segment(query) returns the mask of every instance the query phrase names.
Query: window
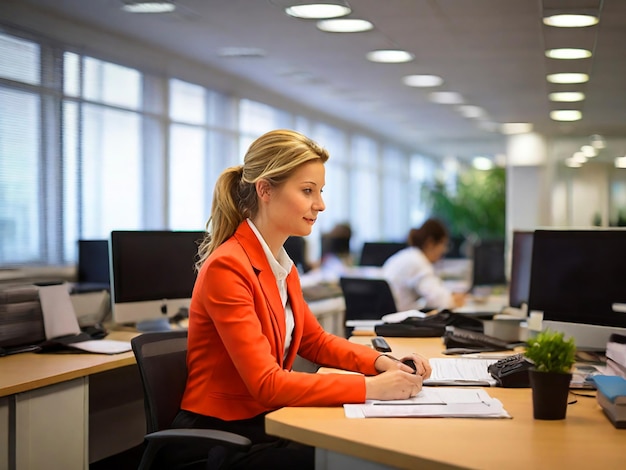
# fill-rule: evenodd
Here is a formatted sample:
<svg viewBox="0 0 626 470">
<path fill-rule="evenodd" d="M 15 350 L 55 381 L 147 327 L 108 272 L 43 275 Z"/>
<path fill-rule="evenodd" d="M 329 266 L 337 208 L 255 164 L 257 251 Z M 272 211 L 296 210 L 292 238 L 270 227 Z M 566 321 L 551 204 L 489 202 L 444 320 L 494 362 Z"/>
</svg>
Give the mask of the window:
<svg viewBox="0 0 626 470">
<path fill-rule="evenodd" d="M 34 42 L 11 36 L 0 33 L 0 77 L 27 84 L 36 85 L 40 84 L 40 46 Z"/>
<path fill-rule="evenodd" d="M 69 245 L 74 244 L 77 238 L 107 238 L 111 230 L 118 229 L 134 230 L 142 227 L 144 207 L 143 203 L 142 116 L 135 111 L 141 105 L 141 74 L 135 70 L 88 57 L 81 58 L 72 53 L 66 53 L 63 58 L 69 72 L 65 76 L 64 89 L 76 95 L 77 101 L 68 97 L 64 102 L 63 131 L 63 165 L 69 175 L 76 174 L 76 179 L 65 178 L 66 190 L 79 198 L 77 224 L 76 229 L 70 224 L 65 224 L 66 240 Z M 65 201 L 69 205 L 74 201 Z"/>
<path fill-rule="evenodd" d="M 381 240 L 381 229 L 382 220 L 380 215 L 381 207 L 381 198 L 379 180 L 379 159 L 377 142 L 365 136 L 358 135 L 353 137 L 351 148 L 351 167 L 350 220 L 353 230 L 356 246 L 361 246 L 363 242 Z"/>
<path fill-rule="evenodd" d="M 139 69 L 98 58 L 50 40 L 0 25 L 0 239 L 0 267 L 26 265 L 75 263 L 77 239 L 107 238 L 112 230 L 172 229 L 202 230 L 210 214 L 214 183 L 225 168 L 240 164 L 251 142 L 267 131 L 280 128 L 296 128 L 329 150 L 324 197 L 327 208 L 314 228 L 308 253 L 317 254 L 319 235 L 339 223 L 350 222 L 355 232 L 355 248 L 363 241 L 395 236 L 400 229 L 404 232 L 408 211 L 412 221 L 419 213 L 413 196 L 405 197 L 414 188 L 415 174 L 408 174 L 406 155 L 364 134 L 351 137 L 344 129 L 243 97 L 230 96 L 178 78 L 151 74 Z"/>
<path fill-rule="evenodd" d="M 410 194 L 409 187 L 409 168 L 407 156 L 395 147 L 385 146 L 382 158 L 383 163 L 381 172 L 382 180 L 382 210 L 381 239 L 388 241 L 404 241 L 410 228 L 409 219 Z"/>
<path fill-rule="evenodd" d="M 408 193 L 410 202 L 410 227 L 417 227 L 421 225 L 429 215 L 427 212 L 427 206 L 424 204 L 421 192 L 425 182 L 429 179 L 433 178 L 436 166 L 432 160 L 417 154 L 412 154 L 410 161 L 410 189 Z"/>
<path fill-rule="evenodd" d="M 39 233 L 42 231 L 40 214 L 42 210 L 40 196 L 40 181 L 43 177 L 39 163 L 40 143 L 39 97 L 33 93 L 7 89 L 0 87 L 0 241 L 0 265 L 8 265 L 38 262 L 40 255 Z"/>
</svg>

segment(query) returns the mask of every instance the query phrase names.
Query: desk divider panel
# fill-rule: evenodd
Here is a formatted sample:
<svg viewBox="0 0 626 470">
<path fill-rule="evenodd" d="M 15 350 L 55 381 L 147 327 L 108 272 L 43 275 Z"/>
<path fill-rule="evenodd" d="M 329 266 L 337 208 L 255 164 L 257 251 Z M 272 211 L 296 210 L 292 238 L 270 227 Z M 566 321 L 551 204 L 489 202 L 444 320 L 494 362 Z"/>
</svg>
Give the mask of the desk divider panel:
<svg viewBox="0 0 626 470">
<path fill-rule="evenodd" d="M 36 470 L 49 468 L 51 461 L 57 468 L 74 469 L 88 469 L 87 445 L 88 441 L 88 385 L 85 377 L 21 393 L 15 395 L 15 468 L 21 470 Z"/>
<path fill-rule="evenodd" d="M 0 397 L 0 470 L 9 470 L 9 397 Z"/>
</svg>

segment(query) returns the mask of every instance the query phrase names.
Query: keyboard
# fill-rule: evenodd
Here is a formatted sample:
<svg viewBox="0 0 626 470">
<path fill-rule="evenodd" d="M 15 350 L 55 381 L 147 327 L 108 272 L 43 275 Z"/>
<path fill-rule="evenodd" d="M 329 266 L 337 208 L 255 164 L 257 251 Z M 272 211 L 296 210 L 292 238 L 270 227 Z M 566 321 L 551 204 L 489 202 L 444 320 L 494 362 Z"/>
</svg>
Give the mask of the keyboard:
<svg viewBox="0 0 626 470">
<path fill-rule="evenodd" d="M 311 285 L 302 288 L 303 295 L 306 301 L 311 302 L 311 301 L 322 300 L 330 298 L 338 297 L 342 295 L 341 287 L 337 284 L 327 283 L 321 283 L 317 284 Z"/>
<path fill-rule="evenodd" d="M 475 331 L 468 330 L 456 327 L 447 327 L 443 337 L 444 343 L 448 349 L 455 348 L 461 348 L 472 349 L 478 351 L 493 351 L 510 350 L 514 349 L 514 344 L 509 343 L 498 338 L 494 337 Z"/>
</svg>

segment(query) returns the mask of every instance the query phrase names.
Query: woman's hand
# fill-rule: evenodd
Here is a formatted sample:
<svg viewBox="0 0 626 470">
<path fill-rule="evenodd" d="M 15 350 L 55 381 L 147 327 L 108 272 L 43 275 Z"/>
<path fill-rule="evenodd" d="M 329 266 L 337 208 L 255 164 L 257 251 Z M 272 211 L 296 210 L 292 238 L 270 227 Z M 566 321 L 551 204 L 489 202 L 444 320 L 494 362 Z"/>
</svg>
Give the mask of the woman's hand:
<svg viewBox="0 0 626 470">
<path fill-rule="evenodd" d="M 412 353 L 410 356 L 406 356 L 399 360 L 387 355 L 382 355 L 377 358 L 375 364 L 376 371 L 383 372 L 389 370 L 399 369 L 412 374 L 414 373 L 418 375 L 423 379 L 429 378 L 432 372 L 432 369 L 428 360 L 424 357 L 416 353 Z M 412 360 L 416 366 L 415 371 L 410 367 L 401 362 L 406 360 Z"/>
<path fill-rule="evenodd" d="M 405 371 L 404 368 L 411 369 L 400 362 L 387 358 L 394 364 L 384 372 L 378 375 L 365 378 L 366 384 L 366 399 L 388 400 L 405 399 L 416 396 L 422 388 L 422 377 L 416 374 Z"/>
<path fill-rule="evenodd" d="M 421 376 L 423 380 L 429 378 L 432 372 L 432 368 L 427 358 L 424 357 L 416 353 L 413 353 L 409 356 L 405 357 L 400 360 L 402 361 L 409 360 L 413 360 L 416 367 L 415 373 Z"/>
<path fill-rule="evenodd" d="M 464 306 L 466 302 L 467 294 L 459 292 L 453 292 L 452 295 L 453 308 L 459 308 Z"/>
</svg>

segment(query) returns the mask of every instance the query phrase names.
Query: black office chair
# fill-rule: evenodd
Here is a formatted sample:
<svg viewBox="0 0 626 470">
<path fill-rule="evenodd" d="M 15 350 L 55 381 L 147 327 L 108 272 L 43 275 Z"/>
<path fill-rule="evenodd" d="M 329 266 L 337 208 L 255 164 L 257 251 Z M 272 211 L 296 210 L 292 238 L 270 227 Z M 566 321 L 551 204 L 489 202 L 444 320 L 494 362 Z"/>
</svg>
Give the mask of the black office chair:
<svg viewBox="0 0 626 470">
<path fill-rule="evenodd" d="M 395 303 L 390 287 L 386 280 L 377 278 L 366 278 L 340 277 L 340 285 L 343 293 L 345 304 L 345 321 L 354 320 L 379 320 L 383 315 L 397 311 Z M 350 335 L 353 328 L 346 326 L 346 338 Z"/>
<path fill-rule="evenodd" d="M 145 437 L 146 445 L 139 468 L 141 470 L 153 468 L 219 468 L 219 462 L 225 453 L 224 448 L 247 452 L 251 445 L 249 439 L 239 435 L 218 430 L 200 429 L 171 429 L 170 426 L 179 409 L 187 379 L 186 357 L 187 347 L 187 330 L 175 331 L 145 333 L 132 339 L 131 344 L 139 369 L 143 386 L 147 433 Z M 189 457 L 198 454 L 199 458 L 193 458 L 191 462 L 170 462 L 182 447 L 195 450 L 182 455 Z M 207 462 L 217 464 L 212 467 Z"/>
</svg>

